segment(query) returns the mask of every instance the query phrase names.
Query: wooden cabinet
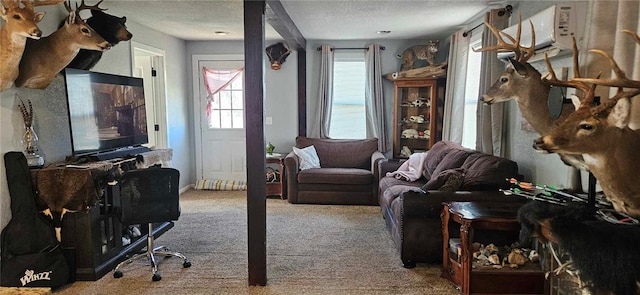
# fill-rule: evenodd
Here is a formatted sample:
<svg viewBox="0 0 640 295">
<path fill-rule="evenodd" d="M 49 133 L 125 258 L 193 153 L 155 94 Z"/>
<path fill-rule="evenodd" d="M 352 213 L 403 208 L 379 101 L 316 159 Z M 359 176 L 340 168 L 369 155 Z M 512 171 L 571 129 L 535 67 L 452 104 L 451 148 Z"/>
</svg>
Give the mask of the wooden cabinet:
<svg viewBox="0 0 640 295">
<path fill-rule="evenodd" d="M 63 217 L 62 236 L 62 246 L 70 267 L 70 281 L 96 281 L 115 268 L 118 263 L 128 258 L 127 255 L 134 254 L 147 246 L 145 234 L 148 230 L 143 225 L 140 229 L 143 235 L 133 239 L 129 244 L 124 245 L 122 239 L 124 226 L 120 222 L 117 212 L 120 207 L 120 194 L 119 185 L 107 186 L 105 193 L 99 204 L 84 212 L 68 213 Z M 157 238 L 175 225 L 172 221 L 154 224 L 153 236 Z"/>
<path fill-rule="evenodd" d="M 445 78 L 405 78 L 394 80 L 394 123 L 393 158 L 407 158 L 411 153 L 427 151 L 438 141 L 442 139 L 442 121 L 444 102 Z"/>
<path fill-rule="evenodd" d="M 281 199 L 285 199 L 286 197 L 284 186 L 284 175 L 285 171 L 284 166 L 284 157 L 282 154 L 278 154 L 274 153 L 273 155 L 267 155 L 266 160 L 267 167 L 270 164 L 274 164 L 278 166 L 272 168 L 272 172 L 274 175 L 267 174 L 266 193 L 267 196 L 271 196 L 275 195 L 280 197 Z"/>
<path fill-rule="evenodd" d="M 521 203 L 465 202 L 450 202 L 444 204 L 442 215 L 443 255 L 442 277 L 450 280 L 463 295 L 476 294 L 544 294 L 544 273 L 539 264 L 530 262 L 517 268 L 504 267 L 498 268 L 475 266 L 474 262 L 472 245 L 475 240 L 487 245 L 487 236 L 492 241 L 514 241 L 518 239 L 518 234 L 521 227 L 517 219 L 517 213 Z M 456 225 L 459 225 L 459 232 L 460 247 L 453 250 L 451 238 L 456 236 Z"/>
</svg>

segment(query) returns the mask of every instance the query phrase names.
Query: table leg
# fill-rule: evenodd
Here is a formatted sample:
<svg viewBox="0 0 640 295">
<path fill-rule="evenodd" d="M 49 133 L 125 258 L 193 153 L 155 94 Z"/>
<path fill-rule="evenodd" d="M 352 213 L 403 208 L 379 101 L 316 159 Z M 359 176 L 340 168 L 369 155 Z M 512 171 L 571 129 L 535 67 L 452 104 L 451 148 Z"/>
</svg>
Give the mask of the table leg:
<svg viewBox="0 0 640 295">
<path fill-rule="evenodd" d="M 446 279 L 451 279 L 451 276 L 449 264 L 449 236 L 448 227 L 450 215 L 449 216 L 448 206 L 445 205 L 441 214 L 442 233 L 443 237 L 443 263 L 441 273 L 441 277 L 448 278 Z"/>
<path fill-rule="evenodd" d="M 462 275 L 463 281 L 461 293 L 464 295 L 470 294 L 470 282 L 472 258 L 472 245 L 471 245 L 473 238 L 473 229 L 469 223 L 463 222 L 460 227 L 460 231 L 462 251 L 461 256 L 462 270 L 463 274 Z"/>
</svg>

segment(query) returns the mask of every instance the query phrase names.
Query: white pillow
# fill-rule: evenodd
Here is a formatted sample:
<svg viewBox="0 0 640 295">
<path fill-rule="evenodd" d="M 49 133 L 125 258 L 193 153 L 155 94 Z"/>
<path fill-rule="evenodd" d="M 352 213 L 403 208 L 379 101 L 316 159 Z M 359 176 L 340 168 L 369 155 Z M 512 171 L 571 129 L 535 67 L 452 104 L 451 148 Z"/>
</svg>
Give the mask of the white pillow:
<svg viewBox="0 0 640 295">
<path fill-rule="evenodd" d="M 312 145 L 305 148 L 301 149 L 294 147 L 293 148 L 294 153 L 301 159 L 300 165 L 300 170 L 304 170 L 312 168 L 320 168 L 320 162 L 316 152 L 315 147 Z"/>
</svg>

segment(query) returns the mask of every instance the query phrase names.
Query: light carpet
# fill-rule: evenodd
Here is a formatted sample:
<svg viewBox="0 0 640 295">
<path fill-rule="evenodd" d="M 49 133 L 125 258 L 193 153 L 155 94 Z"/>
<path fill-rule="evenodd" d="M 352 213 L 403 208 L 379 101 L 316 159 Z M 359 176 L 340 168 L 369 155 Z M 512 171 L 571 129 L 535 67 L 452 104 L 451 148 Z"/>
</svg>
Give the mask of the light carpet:
<svg viewBox="0 0 640 295">
<path fill-rule="evenodd" d="M 77 282 L 56 290 L 55 294 L 269 294 L 426 294 L 441 295 L 458 293 L 450 283 L 440 277 L 440 265 L 419 265 L 412 269 L 404 269 L 386 227 L 378 206 L 298 205 L 290 204 L 285 200 L 267 198 L 267 286 L 248 286 L 247 229 L 246 191 L 212 191 L 190 190 L 181 195 L 182 215 L 173 228 L 156 240 L 158 245 L 164 245 L 189 257 L 193 264 L 192 268 L 182 268 L 182 260 L 174 258 L 161 260 L 159 265 L 162 281 L 152 282 L 150 268 L 142 259 L 124 268 L 124 277 L 117 279 L 113 278 L 112 271 L 96 282 Z"/>
</svg>

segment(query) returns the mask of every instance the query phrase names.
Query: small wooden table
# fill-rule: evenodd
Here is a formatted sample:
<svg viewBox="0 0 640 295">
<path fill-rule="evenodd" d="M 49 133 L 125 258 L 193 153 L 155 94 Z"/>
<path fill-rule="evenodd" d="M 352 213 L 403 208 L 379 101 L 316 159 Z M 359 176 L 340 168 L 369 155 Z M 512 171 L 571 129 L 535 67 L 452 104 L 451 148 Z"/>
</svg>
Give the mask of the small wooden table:
<svg viewBox="0 0 640 295">
<path fill-rule="evenodd" d="M 474 229 L 479 229 L 517 233 L 521 227 L 517 220 L 517 212 L 522 203 L 467 202 L 449 202 L 444 204 L 442 215 L 443 247 L 443 258 L 442 277 L 448 279 L 460 290 L 461 294 L 544 294 L 544 274 L 540 266 L 530 263 L 518 269 L 512 269 L 507 266 L 500 269 L 472 269 L 473 259 L 472 244 L 474 240 Z M 456 253 L 450 252 L 449 242 L 450 238 L 449 227 L 450 222 L 460 223 L 461 254 L 458 258 Z"/>
<path fill-rule="evenodd" d="M 266 182 L 266 196 L 280 196 L 281 199 L 285 199 L 286 195 L 284 189 L 284 175 L 285 171 L 284 166 L 284 161 L 285 155 L 275 153 L 271 155 L 267 155 L 266 160 L 266 164 L 278 164 L 278 169 L 280 176 L 278 181 L 270 182 Z"/>
</svg>

